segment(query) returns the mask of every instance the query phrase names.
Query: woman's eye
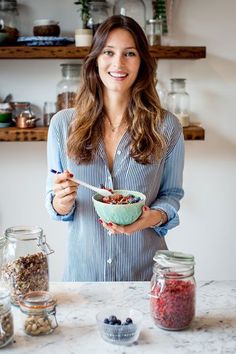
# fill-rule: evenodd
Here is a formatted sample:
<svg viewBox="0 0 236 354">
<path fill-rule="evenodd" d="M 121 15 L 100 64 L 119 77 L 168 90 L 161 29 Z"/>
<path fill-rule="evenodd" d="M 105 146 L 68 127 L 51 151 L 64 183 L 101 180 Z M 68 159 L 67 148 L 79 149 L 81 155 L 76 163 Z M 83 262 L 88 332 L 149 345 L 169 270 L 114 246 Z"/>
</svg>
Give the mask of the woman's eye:
<svg viewBox="0 0 236 354">
<path fill-rule="evenodd" d="M 125 55 L 129 57 L 136 56 L 136 53 L 132 51 L 130 51 L 125 54 Z"/>
<path fill-rule="evenodd" d="M 106 55 L 111 56 L 113 55 L 113 52 L 109 50 L 104 50 L 104 52 L 102 52 Z"/>
</svg>

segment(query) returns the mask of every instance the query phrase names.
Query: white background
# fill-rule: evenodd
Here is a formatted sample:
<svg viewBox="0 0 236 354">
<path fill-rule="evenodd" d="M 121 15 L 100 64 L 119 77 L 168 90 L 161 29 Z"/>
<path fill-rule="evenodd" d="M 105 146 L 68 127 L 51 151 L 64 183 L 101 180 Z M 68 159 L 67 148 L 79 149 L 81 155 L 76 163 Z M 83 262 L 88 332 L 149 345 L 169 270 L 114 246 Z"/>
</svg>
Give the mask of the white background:
<svg viewBox="0 0 236 354">
<path fill-rule="evenodd" d="M 236 194 L 236 63 L 236 49 L 235 45 L 236 25 L 235 19 L 236 5 L 235 0 L 174 0 L 172 32 L 168 42 L 173 45 L 203 45 L 207 47 L 207 58 L 199 60 L 159 60 L 158 78 L 169 88 L 169 78 L 174 77 L 183 77 L 187 79 L 187 90 L 191 97 L 192 120 L 201 122 L 206 131 L 206 141 L 186 141 L 186 156 L 184 176 L 185 197 L 182 202 L 180 211 L 181 225 L 169 233 L 166 239 L 170 249 L 192 253 L 196 258 L 196 278 L 201 279 L 236 279 L 236 234 L 235 230 L 236 210 L 235 206 Z M 67 231 L 66 224 L 50 220 L 44 206 L 46 171 L 46 142 L 0 142 L 0 232 L 3 233 L 6 228 L 15 225 L 39 225 L 44 229 L 49 243 L 55 250 L 55 254 L 50 257 L 51 280 L 60 280 L 62 275 Z M 56 99 L 56 84 L 61 79 L 60 64 L 77 60 L 0 60 L 0 97 L 4 98 L 10 91 L 15 101 L 32 101 L 37 114 L 41 117 L 43 102 Z M 35 19 L 48 18 L 60 21 L 63 35 L 73 35 L 74 31 L 79 25 L 78 7 L 68 0 L 43 0 L 39 1 L 27 0 L 19 0 L 23 34 L 32 36 L 32 24 Z M 150 1 L 146 1 L 148 17 L 151 13 Z"/>
</svg>

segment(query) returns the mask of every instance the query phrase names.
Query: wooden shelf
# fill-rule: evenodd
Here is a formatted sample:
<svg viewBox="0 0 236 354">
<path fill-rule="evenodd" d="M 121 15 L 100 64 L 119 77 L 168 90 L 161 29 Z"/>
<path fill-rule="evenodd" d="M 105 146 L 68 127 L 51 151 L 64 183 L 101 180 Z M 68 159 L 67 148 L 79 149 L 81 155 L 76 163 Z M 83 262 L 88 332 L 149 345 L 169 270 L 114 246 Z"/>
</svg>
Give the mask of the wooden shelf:
<svg viewBox="0 0 236 354">
<path fill-rule="evenodd" d="M 40 127 L 23 129 L 14 127 L 10 127 L 6 128 L 0 128 L 0 141 L 8 142 L 19 141 L 17 142 L 38 141 L 46 141 L 47 139 L 48 128 L 46 127 Z M 205 136 L 205 132 L 203 128 L 195 125 L 184 128 L 183 127 L 185 141 L 186 140 L 204 140 Z"/>
<path fill-rule="evenodd" d="M 187 140 L 205 140 L 205 130 L 201 127 L 197 125 L 191 125 L 188 127 L 183 128 L 184 135 L 184 139 Z"/>
<path fill-rule="evenodd" d="M 66 46 L 39 46 L 35 47 L 23 46 L 0 46 L 0 59 L 83 59 L 87 55 L 89 48 L 87 47 L 76 47 L 73 45 Z M 160 59 L 200 59 L 206 57 L 206 47 L 200 46 L 150 46 L 150 52 L 153 57 Z"/>
<path fill-rule="evenodd" d="M 76 47 L 72 44 L 67 46 L 39 46 L 35 47 L 23 46 L 0 46 L 0 59 L 82 59 L 87 55 L 89 48 L 87 47 Z M 200 46 L 150 46 L 149 48 L 152 56 L 158 59 L 200 59 L 206 57 L 206 47 Z M 14 127 L 7 128 L 0 128 L 0 141 L 46 141 L 48 128 L 46 127 L 39 127 L 28 129 L 21 129 Z M 205 132 L 203 128 L 195 125 L 183 129 L 185 140 L 204 140 Z"/>
<path fill-rule="evenodd" d="M 47 139 L 48 128 L 46 127 L 26 128 L 27 129 L 12 127 L 8 127 L 6 128 L 0 128 L 0 141 L 7 141 L 11 142 L 16 141 L 22 142 L 33 141 L 46 141 Z"/>
</svg>

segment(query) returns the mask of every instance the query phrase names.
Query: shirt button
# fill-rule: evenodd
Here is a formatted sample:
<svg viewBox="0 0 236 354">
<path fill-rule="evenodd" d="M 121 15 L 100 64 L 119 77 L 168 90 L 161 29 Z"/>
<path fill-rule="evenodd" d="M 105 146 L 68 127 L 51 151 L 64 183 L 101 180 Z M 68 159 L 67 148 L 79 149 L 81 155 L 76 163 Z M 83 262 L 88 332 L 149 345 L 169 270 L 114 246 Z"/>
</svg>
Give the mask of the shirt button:
<svg viewBox="0 0 236 354">
<path fill-rule="evenodd" d="M 117 152 L 117 155 L 120 155 L 121 153 L 121 151 L 119 149 Z"/>
<path fill-rule="evenodd" d="M 111 264 L 112 263 L 112 259 L 110 257 L 107 261 L 108 264 Z"/>
</svg>

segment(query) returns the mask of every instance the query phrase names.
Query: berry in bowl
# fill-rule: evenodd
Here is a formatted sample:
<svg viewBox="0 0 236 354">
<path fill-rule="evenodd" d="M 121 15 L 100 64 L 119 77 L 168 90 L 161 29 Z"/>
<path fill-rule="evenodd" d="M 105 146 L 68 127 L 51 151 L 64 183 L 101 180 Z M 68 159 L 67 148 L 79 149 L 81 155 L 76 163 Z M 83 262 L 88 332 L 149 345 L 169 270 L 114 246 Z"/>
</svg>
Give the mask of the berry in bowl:
<svg viewBox="0 0 236 354">
<path fill-rule="evenodd" d="M 95 209 L 99 217 L 104 221 L 108 223 L 109 222 L 120 225 L 128 225 L 134 222 L 139 218 L 142 213 L 142 208 L 145 204 L 146 196 L 138 191 L 120 190 L 114 190 L 112 195 L 108 197 L 104 197 L 98 194 L 94 195 L 92 199 Z"/>
<path fill-rule="evenodd" d="M 104 310 L 98 313 L 96 317 L 98 327 L 101 337 L 107 342 L 119 345 L 130 345 L 136 341 L 137 341 L 140 333 L 143 315 L 140 311 L 133 309 L 119 309 L 109 308 L 111 309 Z"/>
</svg>

